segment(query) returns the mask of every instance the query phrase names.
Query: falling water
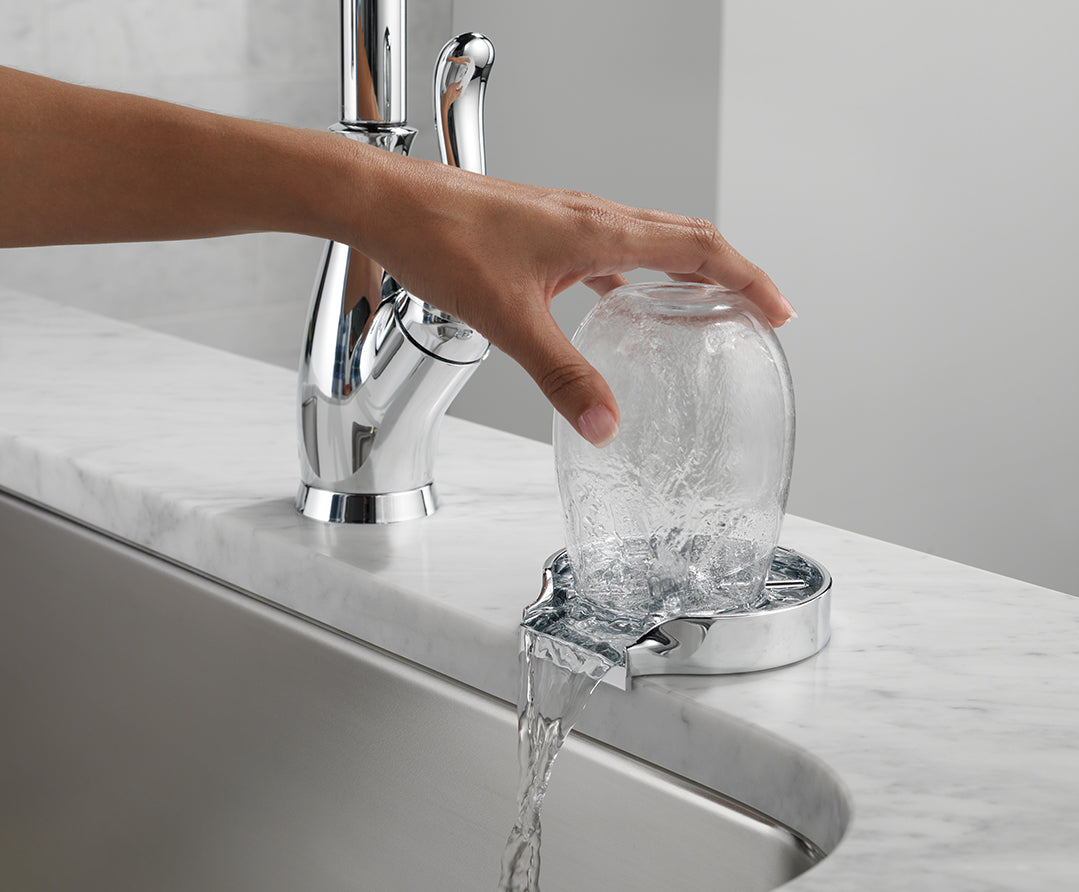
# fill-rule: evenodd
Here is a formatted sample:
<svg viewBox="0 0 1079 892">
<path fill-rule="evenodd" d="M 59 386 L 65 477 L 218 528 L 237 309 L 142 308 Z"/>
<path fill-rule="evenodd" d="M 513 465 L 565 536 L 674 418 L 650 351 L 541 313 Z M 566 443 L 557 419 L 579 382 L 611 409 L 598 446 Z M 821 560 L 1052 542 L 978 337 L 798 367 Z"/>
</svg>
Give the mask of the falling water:
<svg viewBox="0 0 1079 892">
<path fill-rule="evenodd" d="M 517 817 L 504 849 L 500 887 L 501 892 L 538 892 L 541 835 L 540 812 L 554 760 L 566 737 L 583 710 L 589 696 L 612 664 L 609 660 L 584 648 L 525 629 L 522 633 L 521 661 L 522 666 L 518 705 L 519 755 L 521 768 Z"/>
<path fill-rule="evenodd" d="M 672 567 L 658 560 L 656 542 L 626 542 L 617 553 L 621 560 L 611 560 L 592 586 L 599 598 L 579 592 L 567 563 L 554 568 L 558 586 L 573 588 L 573 595 L 529 617 L 521 632 L 521 669 L 518 704 L 520 778 L 517 817 L 503 853 L 500 892 L 537 892 L 540 863 L 540 813 L 555 757 L 601 678 L 625 656 L 625 649 L 650 630 L 669 618 L 697 613 L 707 600 L 708 613 L 738 612 L 758 606 L 771 554 L 759 555 L 740 540 L 729 538 L 723 542 L 725 573 L 697 581 L 694 552 L 680 555 L 685 565 Z M 706 550 L 712 554 L 719 545 Z"/>
</svg>

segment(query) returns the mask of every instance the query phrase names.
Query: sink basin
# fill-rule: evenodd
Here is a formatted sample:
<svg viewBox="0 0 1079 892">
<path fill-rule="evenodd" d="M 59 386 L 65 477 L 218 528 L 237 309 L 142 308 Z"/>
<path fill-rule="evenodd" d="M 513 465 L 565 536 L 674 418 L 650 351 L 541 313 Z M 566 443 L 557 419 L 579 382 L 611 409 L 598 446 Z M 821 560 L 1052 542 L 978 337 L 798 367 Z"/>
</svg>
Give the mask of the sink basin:
<svg viewBox="0 0 1079 892">
<path fill-rule="evenodd" d="M 513 819 L 517 781 L 515 712 L 509 705 L 8 496 L 0 495 L 0 560 L 4 573 L 0 613 L 0 664 L 6 757 L 0 761 L 0 888 L 23 890 L 229 890 L 235 892 L 362 890 L 471 890 L 495 888 L 503 843 Z M 722 888 L 728 891 L 773 889 L 814 865 L 817 855 L 798 834 L 714 792 L 574 734 L 558 760 L 544 812 L 543 879 L 545 888 L 638 890 Z"/>
</svg>

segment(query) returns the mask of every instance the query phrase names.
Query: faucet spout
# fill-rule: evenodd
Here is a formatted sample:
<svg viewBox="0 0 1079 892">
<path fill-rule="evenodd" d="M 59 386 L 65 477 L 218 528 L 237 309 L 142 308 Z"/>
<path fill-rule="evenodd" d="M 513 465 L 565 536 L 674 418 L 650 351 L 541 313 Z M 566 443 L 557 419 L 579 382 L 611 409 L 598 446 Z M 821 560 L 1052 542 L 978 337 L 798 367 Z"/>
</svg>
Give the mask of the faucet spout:
<svg viewBox="0 0 1079 892">
<path fill-rule="evenodd" d="M 341 122 L 345 125 L 363 125 L 373 123 L 406 124 L 406 0 L 342 0 L 341 13 Z"/>
</svg>

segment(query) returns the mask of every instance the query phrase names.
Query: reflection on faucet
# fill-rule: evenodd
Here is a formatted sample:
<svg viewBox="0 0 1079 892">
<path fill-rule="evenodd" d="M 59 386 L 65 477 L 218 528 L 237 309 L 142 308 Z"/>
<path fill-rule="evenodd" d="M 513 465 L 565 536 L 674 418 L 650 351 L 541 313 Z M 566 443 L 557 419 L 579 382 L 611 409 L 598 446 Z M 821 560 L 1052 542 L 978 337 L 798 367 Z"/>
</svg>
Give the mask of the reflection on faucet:
<svg viewBox="0 0 1079 892">
<path fill-rule="evenodd" d="M 438 109 L 439 113 L 440 131 L 442 138 L 440 149 L 444 162 L 452 158 L 448 163 L 456 164 L 453 149 L 448 137 L 449 121 L 449 112 L 452 105 L 462 95 L 465 84 L 474 72 L 475 66 L 471 59 L 464 57 L 450 57 L 447 61 L 451 63 L 447 68 L 448 82 L 442 90 Z"/>
<path fill-rule="evenodd" d="M 440 423 L 447 408 L 488 351 L 489 343 L 469 326 L 408 293 L 374 261 L 340 243 L 330 242 L 325 249 L 308 319 L 299 378 L 298 418 L 301 476 L 296 508 L 306 516 L 325 521 L 353 523 L 390 522 L 427 516 L 438 507 L 432 473 Z M 342 70 L 342 121 L 332 129 L 354 139 L 406 155 L 416 131 L 404 124 L 403 3 L 366 3 L 344 0 Z M 450 41 L 442 51 L 435 72 L 436 128 L 445 163 L 485 173 L 482 119 L 483 94 L 494 53 L 490 40 L 471 32 Z M 368 39 L 378 39 L 377 48 L 365 45 Z"/>
</svg>

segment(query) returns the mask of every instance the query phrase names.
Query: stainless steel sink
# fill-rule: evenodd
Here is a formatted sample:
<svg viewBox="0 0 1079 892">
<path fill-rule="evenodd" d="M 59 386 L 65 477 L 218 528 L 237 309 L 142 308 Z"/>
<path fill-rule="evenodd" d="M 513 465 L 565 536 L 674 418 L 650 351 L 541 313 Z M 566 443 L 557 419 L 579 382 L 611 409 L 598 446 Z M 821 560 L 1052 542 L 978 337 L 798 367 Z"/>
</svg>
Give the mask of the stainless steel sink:
<svg viewBox="0 0 1079 892">
<path fill-rule="evenodd" d="M 516 716 L 510 706 L 7 496 L 0 496 L 0 704 L 4 717 L 4 758 L 0 760 L 0 888 L 16 890 L 302 892 L 337 890 L 492 890 L 497 883 L 501 850 L 514 815 L 516 786 Z M 771 889 L 809 868 L 816 859 L 799 835 L 708 790 L 575 735 L 558 760 L 544 813 L 543 882 L 549 890 Z"/>
</svg>

